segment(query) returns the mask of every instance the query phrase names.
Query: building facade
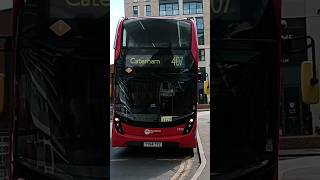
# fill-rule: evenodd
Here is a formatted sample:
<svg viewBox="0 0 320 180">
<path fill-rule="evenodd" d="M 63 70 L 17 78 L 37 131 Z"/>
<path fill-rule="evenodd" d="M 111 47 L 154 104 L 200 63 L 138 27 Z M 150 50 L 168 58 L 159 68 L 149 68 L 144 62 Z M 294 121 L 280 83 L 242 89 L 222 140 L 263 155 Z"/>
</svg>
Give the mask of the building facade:
<svg viewBox="0 0 320 180">
<path fill-rule="evenodd" d="M 199 60 L 199 65 L 200 71 L 206 75 L 206 80 L 210 81 L 209 77 L 210 77 L 210 0 L 124 0 L 125 17 L 130 17 L 160 16 L 179 17 L 193 17 L 196 21 L 198 36 Z M 205 95 L 203 89 L 203 81 L 198 84 L 199 103 L 204 104 L 209 103 L 210 99 L 209 95 Z"/>
</svg>

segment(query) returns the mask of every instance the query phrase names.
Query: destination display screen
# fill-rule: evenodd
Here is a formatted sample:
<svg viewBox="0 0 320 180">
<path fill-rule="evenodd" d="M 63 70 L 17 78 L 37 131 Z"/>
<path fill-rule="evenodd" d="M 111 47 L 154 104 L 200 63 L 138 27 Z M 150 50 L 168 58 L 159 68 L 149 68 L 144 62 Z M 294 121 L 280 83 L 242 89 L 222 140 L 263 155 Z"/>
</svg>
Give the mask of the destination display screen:
<svg viewBox="0 0 320 180">
<path fill-rule="evenodd" d="M 106 15 L 109 8 L 110 2 L 110 0 L 50 0 L 50 17 L 53 18 L 59 18 L 70 19 L 79 18 L 92 19 L 96 19 L 101 18 Z"/>
<path fill-rule="evenodd" d="M 181 55 L 175 55 L 173 56 L 165 55 L 157 58 L 153 58 L 152 55 L 128 55 L 126 58 L 126 67 L 167 67 L 182 68 L 186 68 L 186 66 L 185 57 Z"/>
</svg>

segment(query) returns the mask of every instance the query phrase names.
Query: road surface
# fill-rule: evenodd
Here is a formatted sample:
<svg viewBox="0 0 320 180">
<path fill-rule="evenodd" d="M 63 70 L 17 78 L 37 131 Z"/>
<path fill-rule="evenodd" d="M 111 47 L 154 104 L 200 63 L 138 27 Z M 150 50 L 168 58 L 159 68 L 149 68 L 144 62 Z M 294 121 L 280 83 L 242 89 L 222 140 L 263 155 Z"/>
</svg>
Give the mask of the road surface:
<svg viewBox="0 0 320 180">
<path fill-rule="evenodd" d="M 320 156 L 310 156 L 308 157 L 292 157 L 280 158 L 279 165 L 279 180 L 320 180 Z"/>
</svg>

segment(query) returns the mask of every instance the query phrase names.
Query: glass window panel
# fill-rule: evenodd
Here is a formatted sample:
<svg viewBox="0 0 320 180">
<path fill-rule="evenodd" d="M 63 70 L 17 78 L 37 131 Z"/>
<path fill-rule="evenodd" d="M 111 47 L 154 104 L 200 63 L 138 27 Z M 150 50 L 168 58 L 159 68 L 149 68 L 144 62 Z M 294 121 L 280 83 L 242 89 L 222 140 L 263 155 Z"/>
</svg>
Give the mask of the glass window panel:
<svg viewBox="0 0 320 180">
<path fill-rule="evenodd" d="M 178 10 L 179 8 L 178 9 L 178 4 L 173 4 L 173 10 Z"/>
<path fill-rule="evenodd" d="M 202 3 L 197 3 L 197 9 L 202 9 Z"/>
<path fill-rule="evenodd" d="M 172 4 L 166 4 L 166 10 L 172 10 Z"/>
<path fill-rule="evenodd" d="M 189 9 L 189 3 L 184 3 L 184 10 Z"/>
<path fill-rule="evenodd" d="M 145 19 L 147 20 L 139 20 L 141 21 L 134 20 L 130 20 L 126 21 L 124 25 L 124 29 L 126 29 L 127 33 L 122 35 L 127 35 L 126 39 L 123 36 L 123 40 L 127 39 L 126 40 L 129 47 L 167 47 L 171 46 L 172 48 L 177 47 L 190 48 L 191 42 L 191 23 L 187 21 L 183 20 L 179 21 L 179 28 L 177 26 L 177 20 L 171 19 L 167 19 L 156 21 Z M 180 37 L 176 35 L 179 29 L 180 30 Z M 141 23 L 146 28 L 142 29 Z"/>
<path fill-rule="evenodd" d="M 203 13 L 202 3 L 197 3 L 197 11 L 198 15 L 199 13 Z"/>
<path fill-rule="evenodd" d="M 197 8 L 197 4 L 195 3 L 190 3 L 190 9 L 196 9 Z"/>
<path fill-rule="evenodd" d="M 160 11 L 164 11 L 165 9 L 165 5 L 160 5 Z"/>
<path fill-rule="evenodd" d="M 204 35 L 203 30 L 202 32 L 198 32 L 198 44 L 200 45 L 204 45 Z"/>
<path fill-rule="evenodd" d="M 196 18 L 196 23 L 197 29 L 204 29 L 203 20 L 203 18 Z"/>
<path fill-rule="evenodd" d="M 138 6 L 133 6 L 133 16 L 138 16 Z"/>
<path fill-rule="evenodd" d="M 178 15 L 179 14 L 179 10 L 174 10 L 173 13 L 173 15 Z"/>
<path fill-rule="evenodd" d="M 203 49 L 199 49 L 199 60 L 201 61 L 205 61 L 205 50 Z"/>
<path fill-rule="evenodd" d="M 168 16 L 172 15 L 172 10 L 167 10 L 166 13 L 167 17 Z"/>
<path fill-rule="evenodd" d="M 165 16 L 166 14 L 166 12 L 164 11 L 160 11 L 160 16 Z"/>
</svg>

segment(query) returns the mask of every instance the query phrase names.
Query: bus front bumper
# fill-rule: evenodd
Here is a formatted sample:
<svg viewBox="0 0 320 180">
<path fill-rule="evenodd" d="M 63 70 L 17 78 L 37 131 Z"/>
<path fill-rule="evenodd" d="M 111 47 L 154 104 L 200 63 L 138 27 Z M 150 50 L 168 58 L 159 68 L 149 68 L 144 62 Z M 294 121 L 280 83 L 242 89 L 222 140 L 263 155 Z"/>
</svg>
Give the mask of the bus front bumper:
<svg viewBox="0 0 320 180">
<path fill-rule="evenodd" d="M 143 147 L 143 143 L 146 142 L 162 142 L 163 146 L 161 147 L 169 147 L 190 148 L 196 148 L 197 143 L 196 132 L 195 127 L 189 134 L 185 135 L 167 136 L 168 137 L 160 136 L 154 136 L 150 137 L 144 136 L 130 135 L 126 134 L 124 135 L 117 132 L 113 129 L 112 134 L 112 147 L 122 147 L 135 146 L 139 146 Z"/>
</svg>

